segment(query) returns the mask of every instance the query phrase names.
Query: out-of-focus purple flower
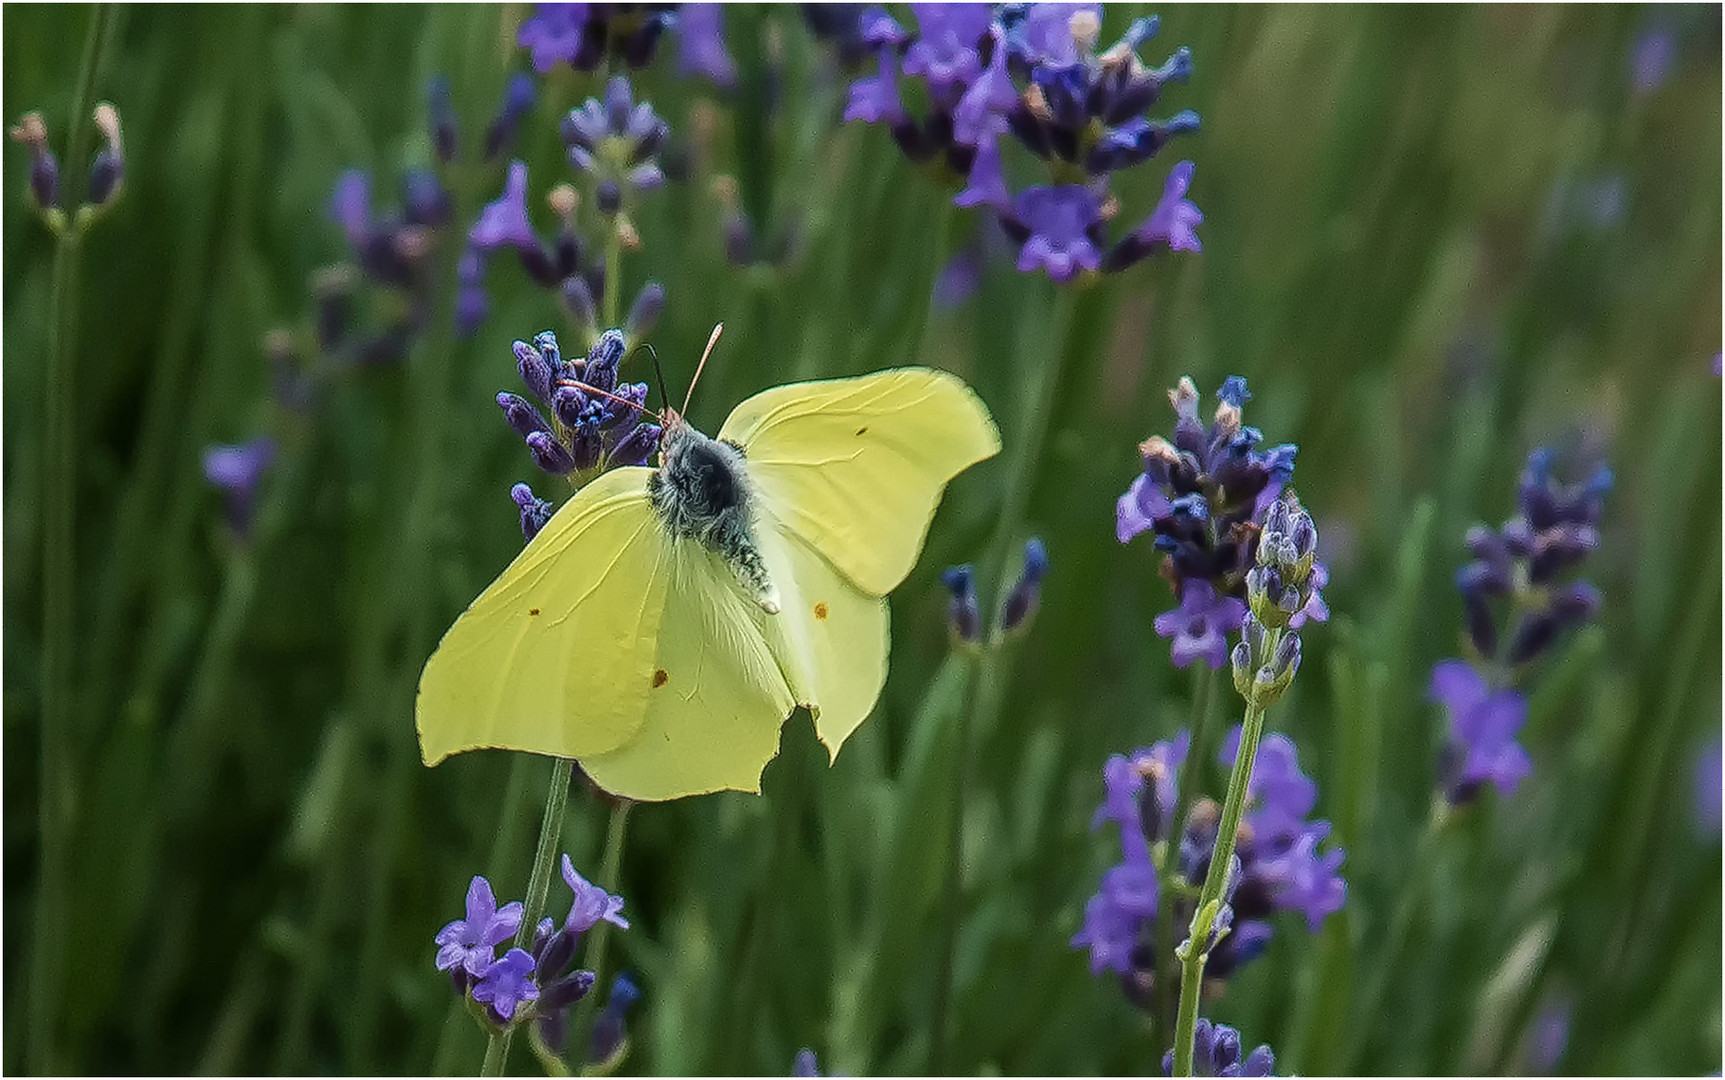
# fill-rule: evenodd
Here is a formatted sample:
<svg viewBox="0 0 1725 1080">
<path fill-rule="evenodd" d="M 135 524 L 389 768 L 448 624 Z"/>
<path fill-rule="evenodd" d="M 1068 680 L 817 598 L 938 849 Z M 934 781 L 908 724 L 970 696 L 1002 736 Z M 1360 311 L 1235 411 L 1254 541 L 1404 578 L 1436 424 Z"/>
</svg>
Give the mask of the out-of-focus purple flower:
<svg viewBox="0 0 1725 1080">
<path fill-rule="evenodd" d="M 948 625 L 956 640 L 964 644 L 973 645 L 981 640 L 981 619 L 973 568 L 967 564 L 947 568 L 942 575 L 942 581 L 949 593 Z"/>
<path fill-rule="evenodd" d="M 625 3 L 537 3 L 534 15 L 522 23 L 517 35 L 518 46 L 529 49 L 535 69 L 546 75 L 557 63 L 566 63 L 577 70 L 592 71 L 609 55 L 633 67 L 641 67 L 650 62 L 659 39 L 675 18 L 670 5 Z"/>
<path fill-rule="evenodd" d="M 49 145 L 45 123 L 40 113 L 30 111 L 17 124 L 8 130 L 11 139 L 23 146 L 31 153 L 30 191 L 31 197 L 40 210 L 58 209 L 60 197 L 60 176 L 58 160 Z"/>
<path fill-rule="evenodd" d="M 527 165 L 518 160 L 510 163 L 504 190 L 501 196 L 483 208 L 469 234 L 470 244 L 482 251 L 493 251 L 506 246 L 522 251 L 539 251 L 543 244 L 531 225 L 526 205 L 528 178 Z"/>
<path fill-rule="evenodd" d="M 819 1065 L 815 1052 L 809 1048 L 802 1048 L 794 1056 L 790 1075 L 794 1077 L 801 1077 L 810 1078 L 823 1076 L 819 1069 Z M 839 5 L 812 5 L 805 5 L 805 8 L 833 6 Z"/>
<path fill-rule="evenodd" d="M 1695 763 L 1695 820 L 1700 831 L 1709 836 L 1718 836 L 1721 830 L 1721 776 L 1722 772 L 1721 739 L 1716 735 L 1702 750 Z"/>
<path fill-rule="evenodd" d="M 1188 580 L 1207 581 L 1218 595 L 1246 599 L 1246 575 L 1255 563 L 1258 533 L 1255 522 L 1275 503 L 1292 475 L 1297 448 L 1290 443 L 1261 450 L 1262 432 L 1242 425 L 1242 408 L 1249 398 L 1244 379 L 1237 376 L 1224 380 L 1212 422 L 1205 424 L 1199 415 L 1197 389 L 1187 377 L 1169 394 L 1177 418 L 1172 439 L 1154 435 L 1140 445 L 1144 470 L 1117 503 L 1117 537 L 1123 544 L 1143 533 L 1151 533 L 1165 560 L 1164 571 L 1183 598 Z"/>
<path fill-rule="evenodd" d="M 1445 660 L 1434 667 L 1428 696 L 1447 710 L 1449 733 L 1442 778 L 1446 796 L 1453 805 L 1471 800 L 1483 784 L 1491 783 L 1508 796 L 1531 771 L 1531 761 L 1515 738 L 1526 719 L 1527 703 L 1523 693 L 1513 689 L 1494 689 L 1465 660 Z"/>
<path fill-rule="evenodd" d="M 1011 633 L 1022 629 L 1034 614 L 1039 604 L 1042 582 L 1047 572 L 1048 564 L 1046 549 L 1040 538 L 1033 537 L 1025 543 L 1020 576 L 1008 594 L 1002 610 L 1001 627 L 1004 632 Z"/>
<path fill-rule="evenodd" d="M 275 460 L 276 448 L 274 441 L 265 435 L 239 444 L 210 446 L 204 451 L 202 465 L 206 480 L 223 494 L 225 513 L 230 527 L 236 536 L 249 536 L 255 512 L 259 486 Z"/>
<path fill-rule="evenodd" d="M 620 896 L 609 894 L 605 889 L 589 882 L 576 871 L 569 856 L 564 855 L 562 861 L 562 876 L 574 894 L 572 905 L 564 923 L 564 929 L 579 933 L 587 931 L 601 921 L 605 921 L 625 930 L 629 928 L 629 921 L 620 914 L 625 900 Z"/>
<path fill-rule="evenodd" d="M 536 94 L 534 80 L 524 73 L 516 73 L 508 82 L 497 114 L 487 127 L 483 146 L 484 160 L 491 161 L 506 150 L 514 140 L 523 116 L 532 109 Z"/>
<path fill-rule="evenodd" d="M 1141 932 L 1155 920 L 1159 890 L 1155 868 L 1146 853 L 1129 857 L 1105 872 L 1098 891 L 1087 903 L 1084 924 L 1070 940 L 1072 947 L 1089 949 L 1092 974 L 1110 971 L 1127 975 L 1134 966 L 1134 955 Z"/>
<path fill-rule="evenodd" d="M 518 932 L 523 912 L 521 902 L 512 902 L 498 908 L 490 882 L 477 874 L 472 880 L 466 898 L 466 917 L 448 923 L 434 938 L 439 947 L 435 961 L 436 970 L 449 971 L 459 967 L 472 977 L 481 978 L 493 967 L 495 946 L 513 937 Z"/>
<path fill-rule="evenodd" d="M 1193 1075 L 1200 1077 L 1267 1077 L 1273 1075 L 1274 1061 L 1273 1053 L 1267 1044 L 1261 1045 L 1241 1060 L 1242 1045 L 1239 1033 L 1228 1025 L 1214 1024 L 1206 1018 L 1199 1018 L 1195 1026 Z M 1163 1076 L 1173 1076 L 1173 1050 L 1164 1054 L 1162 1065 Z"/>
<path fill-rule="evenodd" d="M 525 949 L 511 948 L 504 956 L 489 965 L 471 989 L 473 999 L 489 1006 L 496 1019 L 505 1024 L 512 1022 L 520 1005 L 539 999 L 540 991 L 533 978 L 535 960 Z"/>
<path fill-rule="evenodd" d="M 1158 636 L 1172 638 L 1171 653 L 1174 666 L 1183 668 L 1200 659 L 1213 670 L 1220 670 L 1227 664 L 1228 650 L 1226 635 L 1240 629 L 1246 613 L 1246 604 L 1234 596 L 1218 596 L 1210 581 L 1191 579 L 1182 584 L 1179 606 L 1156 616 L 1153 626 Z"/>
<path fill-rule="evenodd" d="M 701 76 L 725 90 L 734 87 L 737 80 L 737 69 L 724 41 L 722 21 L 722 5 L 717 3 L 687 3 L 680 5 L 676 27 L 679 43 L 679 72 L 685 76 Z"/>
<path fill-rule="evenodd" d="M 607 1074 L 606 1066 L 614 1066 L 624 1050 L 627 1036 L 626 1025 L 627 1014 L 640 997 L 639 988 L 627 974 L 620 974 L 614 979 L 605 1005 L 599 1016 L 595 1019 L 588 1059 L 600 1075 Z"/>
<path fill-rule="evenodd" d="M 619 75 L 609 80 L 603 101 L 592 97 L 565 117 L 560 126 L 570 165 L 591 181 L 596 208 L 610 216 L 630 208 L 638 195 L 661 187 L 666 179 L 656 157 L 670 130 L 648 101 L 636 102 L 628 77 Z"/>
<path fill-rule="evenodd" d="M 1636 37 L 1632 49 L 1630 66 L 1632 86 L 1636 93 L 1646 95 L 1654 93 L 1666 83 L 1675 64 L 1677 49 L 1677 37 L 1674 27 L 1665 22 L 1656 22 L 1645 29 Z"/>
<path fill-rule="evenodd" d="M 1177 779 L 1189 748 L 1189 733 L 1182 728 L 1173 739 L 1158 742 L 1129 756 L 1117 754 L 1108 759 L 1103 769 L 1105 797 L 1092 819 L 1092 830 L 1112 821 L 1120 827 L 1123 844 L 1136 843 L 1142 847 L 1166 838 L 1171 826 L 1177 798 Z"/>
<path fill-rule="evenodd" d="M 1458 572 L 1456 580 L 1463 599 L 1469 637 L 1481 658 L 1514 666 L 1525 664 L 1547 651 L 1563 632 L 1589 621 L 1600 605 L 1599 593 L 1586 581 L 1564 580 L 1598 545 L 1604 498 L 1613 483 L 1611 470 L 1599 465 L 1582 481 L 1565 485 L 1554 478 L 1552 452 L 1542 448 L 1531 452 L 1519 486 L 1520 514 L 1495 531 L 1479 525 L 1468 531 L 1466 542 L 1473 559 Z M 1495 609 L 1508 607 L 1518 612 L 1513 624 L 1501 628 Z"/>
<path fill-rule="evenodd" d="M 1546 1001 L 1535 1016 L 1528 1035 L 1528 1075 L 1555 1075 L 1568 1043 L 1573 1008 L 1567 999 L 1559 997 Z"/>
<path fill-rule="evenodd" d="M 1195 229 L 1204 220 L 1201 210 L 1186 197 L 1195 167 L 1191 161 L 1182 161 L 1172 169 L 1166 181 L 1162 198 L 1149 218 L 1108 253 L 1107 269 L 1122 268 L 1138 261 L 1160 246 L 1172 251 L 1202 251 Z"/>
<path fill-rule="evenodd" d="M 904 122 L 906 116 L 897 86 L 897 56 L 891 50 L 883 49 L 878 52 L 878 70 L 875 75 L 857 79 L 851 85 L 843 118 L 846 122 L 883 123 L 892 125 Z"/>
<path fill-rule="evenodd" d="M 974 249 L 964 249 L 952 256 L 937 276 L 933 288 L 933 302 L 936 307 L 947 310 L 961 306 L 973 296 L 980 285 L 983 269 L 981 252 Z"/>
<path fill-rule="evenodd" d="M 1078 185 L 1064 185 L 1056 187 L 1031 187 L 1019 195 L 1008 213 L 1001 215 L 1000 221 L 1020 247 L 1016 268 L 1024 272 L 1044 269 L 1055 282 L 1069 282 L 1082 271 L 1099 269 L 1102 256 L 1100 246 L 1104 241 L 1100 202 L 1088 188 Z"/>
<path fill-rule="evenodd" d="M 86 195 L 89 205 L 98 207 L 107 203 L 119 189 L 123 179 L 125 164 L 119 112 L 110 102 L 101 102 L 94 110 L 93 121 L 104 141 L 94 155 L 91 165 Z"/>
</svg>

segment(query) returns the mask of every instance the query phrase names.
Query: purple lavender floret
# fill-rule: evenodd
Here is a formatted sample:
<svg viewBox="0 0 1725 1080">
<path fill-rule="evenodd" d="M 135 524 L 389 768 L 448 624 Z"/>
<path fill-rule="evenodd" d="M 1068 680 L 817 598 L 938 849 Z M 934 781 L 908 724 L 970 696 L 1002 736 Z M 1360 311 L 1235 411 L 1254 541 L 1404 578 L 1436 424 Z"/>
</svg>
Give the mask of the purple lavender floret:
<svg viewBox="0 0 1725 1080">
<path fill-rule="evenodd" d="M 207 481 L 221 492 L 224 498 L 224 510 L 229 526 L 236 536 L 243 538 L 249 535 L 254 519 L 259 486 L 276 459 L 275 441 L 265 435 L 240 444 L 229 445 L 217 444 L 205 449 L 202 461 L 203 472 Z"/>
<path fill-rule="evenodd" d="M 523 1005 L 538 1000 L 541 991 L 533 979 L 535 963 L 531 954 L 521 948 L 511 948 L 503 957 L 490 964 L 471 989 L 472 999 L 487 1005 L 494 1021 L 506 1025 L 512 1022 L 518 1009 Z"/>
<path fill-rule="evenodd" d="M 451 922 L 438 932 L 434 940 L 439 947 L 435 960 L 437 971 L 460 971 L 474 978 L 481 978 L 492 968 L 495 957 L 495 947 L 515 936 L 519 929 L 522 916 L 522 903 L 514 902 L 498 907 L 491 885 L 486 878 L 477 875 L 471 880 L 465 903 L 465 917 Z M 457 976 L 458 986 L 465 990 L 465 983 Z"/>
<path fill-rule="evenodd" d="M 1181 585 L 1179 606 L 1155 617 L 1154 628 L 1158 636 L 1172 638 L 1171 653 L 1174 666 L 1184 668 L 1196 661 L 1202 661 L 1213 670 L 1220 670 L 1228 664 L 1227 635 L 1241 629 L 1247 610 L 1245 602 L 1234 596 L 1218 596 L 1210 582 L 1193 578 Z"/>
<path fill-rule="evenodd" d="M 679 73 L 685 76 L 698 76 L 706 79 L 722 89 L 730 89 L 736 85 L 738 74 L 736 65 L 726 46 L 723 34 L 723 5 L 716 3 L 686 3 L 680 5 L 676 25 L 679 49 L 678 64 Z"/>
<path fill-rule="evenodd" d="M 1161 570 L 1181 600 L 1181 607 L 1158 618 L 1158 634 L 1175 637 L 1175 662 L 1182 667 L 1201 657 L 1216 666 L 1214 628 L 1227 632 L 1240 628 L 1234 613 L 1243 612 L 1247 577 L 1256 560 L 1259 526 L 1291 480 L 1297 448 L 1289 443 L 1261 450 L 1262 432 L 1242 424 L 1242 409 L 1250 397 L 1243 377 L 1227 378 L 1217 394 L 1218 405 L 1209 424 L 1200 419 L 1198 391 L 1189 377 L 1168 393 L 1177 418 L 1171 439 L 1155 435 L 1140 445 L 1144 469 L 1117 502 L 1117 538 L 1122 544 L 1148 532 L 1163 555 Z M 1328 581 L 1327 571 L 1318 563 L 1311 569 L 1312 599 L 1293 618 L 1298 621 L 1327 619 L 1328 611 L 1316 588 Z M 1176 611 L 1194 617 L 1195 632 L 1179 635 Z M 1203 583 L 1209 591 L 1192 589 L 1195 583 Z"/>
<path fill-rule="evenodd" d="M 1440 783 L 1449 802 L 1457 806 L 1472 800 L 1487 782 L 1509 796 L 1532 769 L 1531 761 L 1515 738 L 1526 720 L 1527 702 L 1524 693 L 1512 688 L 1494 688 L 1467 661 L 1452 659 L 1439 663 L 1433 670 L 1429 691 L 1430 698 L 1445 708 L 1448 725 L 1448 737 L 1440 764 Z"/>
<path fill-rule="evenodd" d="M 1241 1056 L 1242 1046 L 1239 1033 L 1228 1025 L 1214 1024 L 1206 1018 L 1199 1018 L 1195 1024 L 1193 1075 L 1200 1077 L 1267 1077 L 1273 1075 L 1274 1057 L 1269 1045 L 1260 1045 L 1242 1060 Z M 1163 1076 L 1173 1076 L 1173 1050 L 1165 1052 L 1162 1064 Z"/>
<path fill-rule="evenodd" d="M 561 62 L 581 71 L 593 71 L 609 56 L 637 69 L 652 61 L 660 37 L 675 23 L 674 4 L 576 3 L 543 3 L 535 5 L 535 13 L 521 24 L 517 34 L 517 45 L 530 51 L 535 69 L 543 76 Z"/>
</svg>

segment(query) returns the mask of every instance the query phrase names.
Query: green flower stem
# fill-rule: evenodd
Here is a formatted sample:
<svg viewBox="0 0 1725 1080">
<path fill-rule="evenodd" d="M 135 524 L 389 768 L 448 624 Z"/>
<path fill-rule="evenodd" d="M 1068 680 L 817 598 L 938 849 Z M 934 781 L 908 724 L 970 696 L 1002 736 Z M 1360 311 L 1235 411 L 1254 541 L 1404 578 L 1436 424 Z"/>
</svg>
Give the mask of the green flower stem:
<svg viewBox="0 0 1725 1080">
<path fill-rule="evenodd" d="M 1175 1076 L 1192 1076 L 1199 991 L 1208 949 L 1209 933 L 1221 904 L 1225 880 L 1235 852 L 1238 828 L 1243 815 L 1248 787 L 1264 725 L 1265 707 L 1254 698 L 1248 698 L 1239 749 L 1232 771 L 1213 852 L 1196 907 L 1189 940 L 1179 953 L 1183 970 L 1175 1037 Z M 1266 631 L 1263 656 L 1274 657 L 1285 629 L 1278 627 Z"/>
<path fill-rule="evenodd" d="M 515 942 L 515 947 L 530 948 L 535 927 L 544 909 L 560 840 L 574 762 L 567 758 L 555 758 L 552 766 L 551 781 L 547 795 L 540 833 L 526 895 L 522 920 Z M 513 1034 L 512 1028 L 490 1034 L 480 1076 L 495 1077 L 503 1075 Z"/>
<path fill-rule="evenodd" d="M 1180 830 L 1195 798 L 1202 764 L 1207 754 L 1207 722 L 1220 672 L 1214 668 L 1194 672 L 1190 736 L 1186 756 L 1178 776 L 1174 814 L 1165 827 L 1169 837 L 1163 862 L 1158 871 L 1165 890 L 1178 874 L 1177 856 Z M 1167 989 L 1177 980 L 1174 965 L 1165 965 L 1165 961 L 1172 959 L 1177 942 L 1171 904 L 1162 904 L 1159 911 L 1156 929 L 1156 970 L 1152 988 L 1153 1002 L 1151 1029 L 1153 1036 L 1157 1026 L 1167 1022 Z"/>
<path fill-rule="evenodd" d="M 633 802 L 620 798 L 612 808 L 607 829 L 606 842 L 597 881 L 598 885 L 610 893 L 618 892 L 628 819 Z M 595 973 L 596 979 L 603 978 L 605 961 L 611 924 L 601 919 L 588 933 L 583 966 Z M 570 1028 L 575 1047 L 585 1046 L 591 1016 L 599 995 L 597 982 L 594 989 L 577 1003 Z"/>
<path fill-rule="evenodd" d="M 606 217 L 605 279 L 601 303 L 602 312 L 600 330 L 619 328 L 618 319 L 622 284 L 620 279 L 622 248 L 622 234 L 617 215 Z"/>
<path fill-rule="evenodd" d="M 34 954 L 28 994 L 33 1014 L 28 1037 L 30 1071 L 39 1074 L 60 1071 L 55 1056 L 60 1015 L 67 904 L 67 855 L 70 848 L 74 799 L 70 739 L 74 705 L 75 513 L 77 478 L 75 355 L 78 320 L 77 274 L 82 223 L 74 213 L 57 237 L 51 280 L 51 314 L 44 410 L 42 691 L 38 791 L 40 862 L 35 911 Z M 65 189 L 69 200 L 88 154 L 89 110 L 101 50 L 114 16 L 112 5 L 101 4 L 92 13 L 71 105 Z"/>
</svg>

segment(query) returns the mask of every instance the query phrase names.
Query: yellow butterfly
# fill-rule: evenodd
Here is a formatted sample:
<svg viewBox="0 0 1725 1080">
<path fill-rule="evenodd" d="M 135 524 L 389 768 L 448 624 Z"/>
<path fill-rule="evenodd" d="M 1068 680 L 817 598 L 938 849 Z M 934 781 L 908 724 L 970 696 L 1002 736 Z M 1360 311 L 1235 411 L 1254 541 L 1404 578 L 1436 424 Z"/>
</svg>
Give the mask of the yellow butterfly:
<svg viewBox="0 0 1725 1080">
<path fill-rule="evenodd" d="M 715 440 L 695 430 L 667 407 L 659 468 L 621 467 L 599 476 L 566 502 L 512 563 L 454 623 L 421 673 L 416 712 L 422 755 L 429 765 L 461 750 L 496 747 L 574 758 L 600 787 L 635 800 L 661 800 L 726 789 L 758 792 L 763 769 L 778 750 L 780 727 L 799 704 L 813 713 L 817 734 L 833 756 L 872 710 L 886 677 L 889 593 L 915 563 L 946 482 L 1000 449 L 999 434 L 984 405 L 959 378 L 931 369 L 899 368 L 860 377 L 777 386 L 750 398 L 732 411 Z"/>
</svg>

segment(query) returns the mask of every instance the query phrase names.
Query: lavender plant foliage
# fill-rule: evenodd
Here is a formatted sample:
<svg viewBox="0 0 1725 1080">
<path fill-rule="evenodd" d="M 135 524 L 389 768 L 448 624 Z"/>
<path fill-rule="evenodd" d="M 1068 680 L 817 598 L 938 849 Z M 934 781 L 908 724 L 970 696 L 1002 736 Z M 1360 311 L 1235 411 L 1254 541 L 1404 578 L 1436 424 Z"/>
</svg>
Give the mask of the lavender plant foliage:
<svg viewBox="0 0 1725 1080">
<path fill-rule="evenodd" d="M 1103 767 L 1105 797 L 1094 818 L 1093 828 L 1112 823 L 1120 829 L 1121 861 L 1106 872 L 1099 889 L 1087 904 L 1084 924 L 1070 943 L 1089 950 L 1092 972 L 1116 974 L 1129 1000 L 1142 1007 L 1149 1007 L 1158 952 L 1153 937 L 1160 897 L 1159 873 L 1175 877 L 1182 887 L 1171 896 L 1173 926 L 1189 925 L 1195 896 L 1207 872 L 1221 816 L 1217 802 L 1197 798 L 1177 832 L 1172 821 L 1178 798 L 1178 780 L 1190 739 L 1183 729 L 1175 737 L 1129 755 L 1113 755 Z M 1317 850 L 1330 831 L 1329 822 L 1308 820 L 1317 797 L 1316 785 L 1299 770 L 1295 746 L 1286 736 L 1272 733 L 1262 740 L 1248 792 L 1248 808 L 1236 850 L 1237 866 L 1229 876 L 1223 920 L 1228 929 L 1211 951 L 1205 974 L 1221 980 L 1263 952 L 1273 935 L 1272 918 L 1283 912 L 1299 914 L 1313 933 L 1345 901 L 1346 885 L 1338 871 L 1345 854 L 1339 849 Z M 1241 728 L 1235 727 L 1218 754 L 1218 763 L 1230 769 L 1238 749 Z"/>
<path fill-rule="evenodd" d="M 1456 574 L 1466 616 L 1467 659 L 1445 659 L 1433 669 L 1429 696 L 1447 710 L 1448 739 L 1440 761 L 1440 784 L 1452 805 L 1468 802 L 1488 783 L 1508 795 L 1531 770 L 1531 763 L 1515 738 L 1526 718 L 1526 695 L 1515 685 L 1531 663 L 1548 652 L 1565 633 L 1591 620 L 1601 601 L 1597 588 L 1573 575 L 1599 543 L 1598 527 L 1613 473 L 1602 465 L 1593 467 L 1584 480 L 1565 484 L 1554 475 L 1554 453 L 1542 447 L 1531 452 L 1519 484 L 1517 514 L 1496 531 L 1479 524 L 1468 531 L 1466 542 L 1473 559 Z"/>
<path fill-rule="evenodd" d="M 1200 1017 L 1195 1023 L 1193 1075 L 1201 1077 L 1267 1077 L 1273 1075 L 1274 1055 L 1267 1043 L 1261 1045 L 1241 1060 L 1242 1043 L 1238 1031 L 1226 1025 L 1213 1023 Z M 1163 1057 L 1162 1072 L 1164 1076 L 1173 1076 L 1173 1051 L 1169 1050 Z"/>
</svg>

